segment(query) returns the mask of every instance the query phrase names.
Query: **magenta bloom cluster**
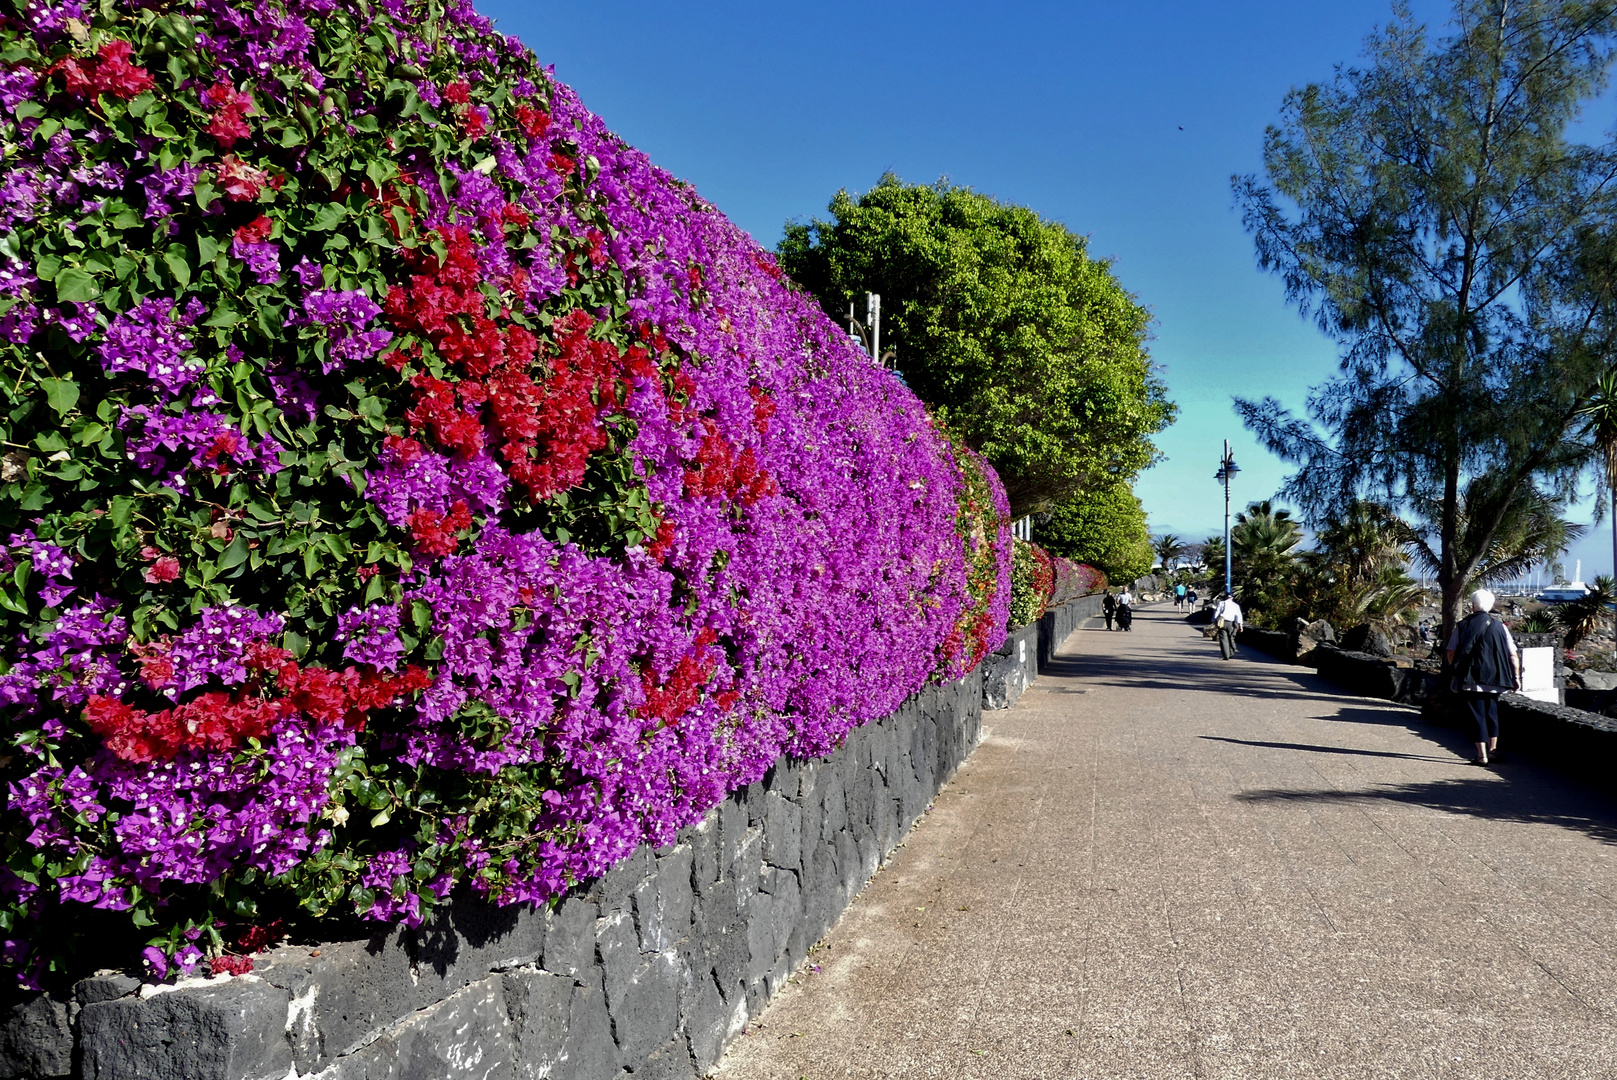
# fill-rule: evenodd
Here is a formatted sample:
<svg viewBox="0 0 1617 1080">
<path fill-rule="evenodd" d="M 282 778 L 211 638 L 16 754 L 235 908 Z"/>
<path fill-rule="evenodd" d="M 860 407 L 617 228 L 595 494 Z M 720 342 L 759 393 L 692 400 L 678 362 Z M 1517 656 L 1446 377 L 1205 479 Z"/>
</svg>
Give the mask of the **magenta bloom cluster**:
<svg viewBox="0 0 1617 1080">
<path fill-rule="evenodd" d="M 872 362 L 724 215 L 615 136 L 525 50 L 460 2 L 432 9 L 403 0 L 197 0 L 163 5 L 38 0 L 1 26 L 0 129 L 23 150 L 0 167 L 7 260 L 0 264 L 0 338 L 37 409 L 13 410 L 0 501 L 8 579 L 0 602 L 10 640 L 0 693 L 15 754 L 5 776 L 4 960 L 27 982 L 59 967 L 77 910 L 127 914 L 154 974 L 192 970 L 231 947 L 232 927 L 339 912 L 414 922 L 458 887 L 507 903 L 544 901 L 609 868 L 642 843 L 661 844 L 783 756 L 817 756 L 933 679 L 959 678 L 1003 639 L 1011 592 L 1005 492 L 982 459 L 952 446 L 904 384 Z"/>
</svg>

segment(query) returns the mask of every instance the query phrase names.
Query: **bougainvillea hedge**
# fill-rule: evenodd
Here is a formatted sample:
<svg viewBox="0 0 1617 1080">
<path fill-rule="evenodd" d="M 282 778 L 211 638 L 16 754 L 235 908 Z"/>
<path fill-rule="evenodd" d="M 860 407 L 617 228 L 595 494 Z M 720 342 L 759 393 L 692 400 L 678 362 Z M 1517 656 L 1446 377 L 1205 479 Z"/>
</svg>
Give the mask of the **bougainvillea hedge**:
<svg viewBox="0 0 1617 1080">
<path fill-rule="evenodd" d="M 1107 578 L 1102 571 L 1087 564 L 1077 563 L 1063 557 L 1052 556 L 1054 579 L 1050 601 L 1051 606 L 1062 604 L 1079 597 L 1102 591 L 1107 588 Z"/>
<path fill-rule="evenodd" d="M 900 382 L 865 359 L 758 246 L 690 190 L 618 140 L 523 49 L 461 3 L 347 0 L 34 0 L 0 20 L 0 330 L 5 669 L 3 963 L 26 984 L 69 969 L 84 940 L 106 964 L 132 939 L 154 975 L 240 966 L 228 952 L 263 942 L 278 918 L 347 916 L 412 922 L 460 886 L 508 903 L 543 900 L 678 830 L 784 754 L 817 755 L 933 678 L 957 677 L 1002 640 L 1010 585 L 1004 492 L 980 460 L 955 453 Z"/>
</svg>

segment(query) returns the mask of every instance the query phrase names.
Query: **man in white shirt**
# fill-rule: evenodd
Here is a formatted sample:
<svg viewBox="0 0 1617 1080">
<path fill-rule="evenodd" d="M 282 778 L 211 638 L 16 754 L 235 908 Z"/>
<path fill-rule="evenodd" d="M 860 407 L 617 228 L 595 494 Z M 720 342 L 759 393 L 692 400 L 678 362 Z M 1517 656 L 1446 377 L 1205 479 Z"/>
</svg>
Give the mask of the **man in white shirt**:
<svg viewBox="0 0 1617 1080">
<path fill-rule="evenodd" d="M 1244 615 L 1238 603 L 1232 594 L 1221 594 L 1213 615 L 1213 620 L 1217 633 L 1221 655 L 1225 660 L 1233 658 L 1236 653 L 1235 637 L 1239 630 L 1244 628 Z"/>
</svg>

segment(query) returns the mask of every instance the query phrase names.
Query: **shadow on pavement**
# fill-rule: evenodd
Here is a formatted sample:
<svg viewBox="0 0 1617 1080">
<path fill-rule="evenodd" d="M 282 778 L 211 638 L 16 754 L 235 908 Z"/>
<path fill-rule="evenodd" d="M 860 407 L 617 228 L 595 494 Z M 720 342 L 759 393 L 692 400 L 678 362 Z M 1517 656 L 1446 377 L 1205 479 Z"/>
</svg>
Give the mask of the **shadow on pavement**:
<svg viewBox="0 0 1617 1080">
<path fill-rule="evenodd" d="M 1399 785 L 1381 785 L 1365 790 L 1303 790 L 1269 789 L 1239 793 L 1235 799 L 1255 803 L 1326 803 L 1372 805 L 1382 802 L 1410 804 L 1490 820 L 1552 825 L 1575 830 L 1607 844 L 1617 844 L 1617 808 L 1612 799 L 1579 784 L 1569 785 L 1542 775 L 1528 775 L 1522 783 L 1509 782 L 1519 766 L 1511 764 L 1473 779 L 1443 779 Z"/>
<path fill-rule="evenodd" d="M 1449 756 L 1441 757 L 1323 745 L 1248 740 L 1201 734 L 1200 739 L 1248 746 L 1322 753 L 1354 755 L 1424 761 L 1452 764 L 1455 758 Z"/>
</svg>

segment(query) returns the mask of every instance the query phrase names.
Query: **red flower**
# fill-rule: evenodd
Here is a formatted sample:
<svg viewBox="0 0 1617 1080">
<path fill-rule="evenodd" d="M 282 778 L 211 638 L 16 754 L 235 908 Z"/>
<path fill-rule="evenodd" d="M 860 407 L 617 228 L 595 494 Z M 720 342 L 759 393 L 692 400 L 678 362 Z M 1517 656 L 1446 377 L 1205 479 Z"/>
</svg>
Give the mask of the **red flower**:
<svg viewBox="0 0 1617 1080">
<path fill-rule="evenodd" d="M 516 106 L 515 115 L 519 124 L 526 135 L 531 139 L 536 139 L 546 131 L 551 121 L 550 114 L 525 103 L 521 103 Z"/>
<path fill-rule="evenodd" d="M 203 93 L 204 103 L 217 109 L 206 129 L 225 150 L 231 149 L 238 140 L 250 137 L 251 131 L 244 118 L 256 110 L 251 96 L 237 91 L 229 82 L 218 82 Z"/>
<path fill-rule="evenodd" d="M 130 63 L 132 48 L 128 42 L 120 39 L 115 39 L 102 46 L 98 53 L 98 58 L 93 75 L 93 91 L 95 95 L 104 94 L 125 100 L 129 100 L 153 88 L 156 83 L 147 70 Z"/>
<path fill-rule="evenodd" d="M 180 565 L 177 559 L 171 555 L 165 555 L 156 559 L 154 563 L 144 571 L 143 575 L 146 582 L 154 584 L 165 583 L 177 579 L 180 575 Z"/>
<path fill-rule="evenodd" d="M 458 499 L 447 513 L 440 513 L 427 508 L 418 508 L 409 515 L 407 523 L 419 552 L 430 557 L 448 556 L 454 553 L 458 547 L 459 540 L 456 534 L 472 525 L 473 520 L 466 503 Z"/>
<path fill-rule="evenodd" d="M 233 976 L 243 975 L 252 971 L 254 967 L 254 960 L 249 956 L 236 956 L 222 955 L 214 957 L 210 960 L 210 971 L 212 975 L 216 976 L 227 972 Z"/>
<path fill-rule="evenodd" d="M 464 81 L 459 81 L 448 84 L 443 90 L 443 98 L 453 104 L 462 105 L 469 103 L 469 84 Z"/>
<path fill-rule="evenodd" d="M 268 178 L 265 172 L 242 161 L 233 155 L 228 155 L 222 160 L 217 172 L 218 186 L 231 201 L 251 201 L 258 197 Z"/>
<path fill-rule="evenodd" d="M 237 228 L 234 235 L 237 242 L 245 244 L 262 242 L 268 239 L 273 229 L 273 223 L 267 216 L 260 214 L 255 220 L 247 225 Z"/>
</svg>

